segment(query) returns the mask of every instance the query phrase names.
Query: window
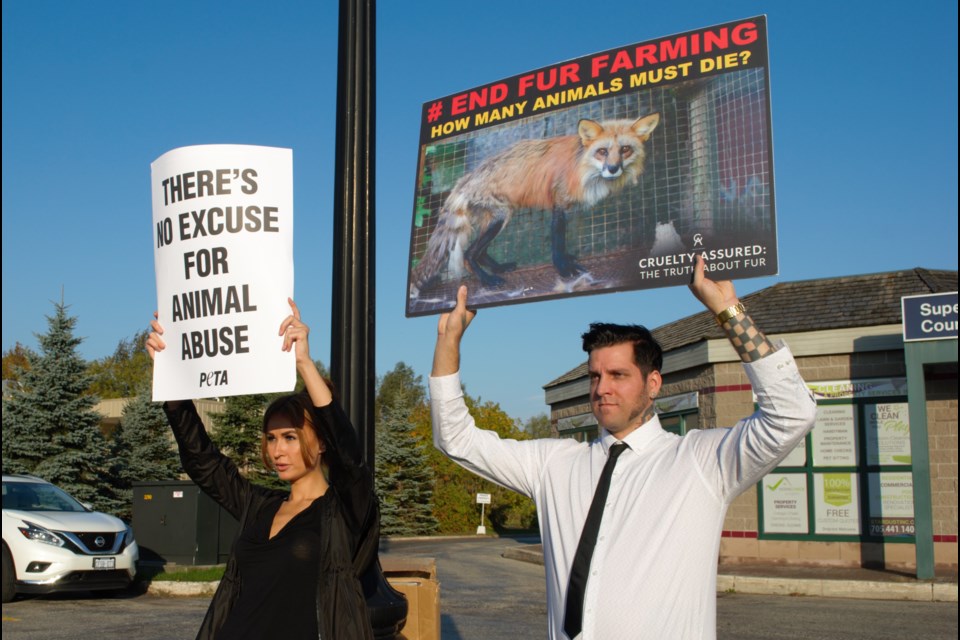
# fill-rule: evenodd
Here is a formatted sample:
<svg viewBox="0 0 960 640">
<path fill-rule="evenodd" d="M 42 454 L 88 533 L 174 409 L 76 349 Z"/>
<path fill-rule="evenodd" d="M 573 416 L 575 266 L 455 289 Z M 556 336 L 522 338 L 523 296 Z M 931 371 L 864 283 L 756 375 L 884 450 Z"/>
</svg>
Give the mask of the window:
<svg viewBox="0 0 960 640">
<path fill-rule="evenodd" d="M 598 436 L 599 430 L 595 417 L 590 413 L 559 419 L 557 424 L 558 434 L 561 438 L 572 438 L 579 442 L 588 442 Z"/>
<path fill-rule="evenodd" d="M 814 383 L 810 385 L 817 393 L 819 385 L 849 385 L 850 393 L 819 393 L 815 428 L 784 461 L 760 482 L 758 506 L 761 538 L 836 541 L 860 540 L 914 542 L 913 496 L 908 405 L 901 394 L 906 385 L 894 381 L 858 381 L 842 383 Z M 900 394 L 886 395 L 892 391 Z"/>
<path fill-rule="evenodd" d="M 661 426 L 667 431 L 682 436 L 691 430 L 700 428 L 699 421 L 699 392 L 690 392 L 655 399 L 655 408 L 660 420 Z"/>
<path fill-rule="evenodd" d="M 681 412 L 672 412 L 659 415 L 660 422 L 663 429 L 672 433 L 682 436 L 691 430 L 700 428 L 699 423 L 699 415 L 697 410 L 689 410 Z"/>
</svg>

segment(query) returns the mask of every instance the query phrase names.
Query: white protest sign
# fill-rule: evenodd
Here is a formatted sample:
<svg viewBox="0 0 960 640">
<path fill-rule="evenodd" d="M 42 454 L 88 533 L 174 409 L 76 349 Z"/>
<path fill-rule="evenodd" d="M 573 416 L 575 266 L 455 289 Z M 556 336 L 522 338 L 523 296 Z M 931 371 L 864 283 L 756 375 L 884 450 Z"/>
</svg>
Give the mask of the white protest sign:
<svg viewBox="0 0 960 640">
<path fill-rule="evenodd" d="M 293 296 L 293 218 L 292 149 L 238 145 L 206 145 L 173 149 L 151 163 L 154 246 L 159 318 L 167 348 L 155 358 L 153 396 L 155 401 L 289 391 L 295 387 L 295 354 L 281 351 L 280 323 L 291 312 L 286 299 Z"/>
</svg>

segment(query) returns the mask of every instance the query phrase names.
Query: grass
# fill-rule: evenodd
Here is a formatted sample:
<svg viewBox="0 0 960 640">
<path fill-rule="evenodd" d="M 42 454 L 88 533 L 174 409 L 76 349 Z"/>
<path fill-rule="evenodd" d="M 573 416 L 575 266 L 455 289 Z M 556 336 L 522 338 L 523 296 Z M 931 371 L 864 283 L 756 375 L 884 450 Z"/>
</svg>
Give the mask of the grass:
<svg viewBox="0 0 960 640">
<path fill-rule="evenodd" d="M 217 565 L 217 566 L 197 568 L 191 567 L 166 571 L 160 571 L 156 573 L 151 573 L 149 569 L 145 570 L 142 567 L 138 574 L 138 578 L 147 581 L 188 582 L 207 582 L 221 580 L 225 570 L 225 565 Z"/>
</svg>

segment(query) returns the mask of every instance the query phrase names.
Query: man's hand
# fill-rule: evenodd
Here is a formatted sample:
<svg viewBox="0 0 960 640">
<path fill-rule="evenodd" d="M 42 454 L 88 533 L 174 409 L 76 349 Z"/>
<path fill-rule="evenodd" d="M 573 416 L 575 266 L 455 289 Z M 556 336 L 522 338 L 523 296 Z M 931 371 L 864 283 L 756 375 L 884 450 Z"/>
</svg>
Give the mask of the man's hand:
<svg viewBox="0 0 960 640">
<path fill-rule="evenodd" d="M 460 361 L 460 344 L 465 331 L 476 315 L 476 311 L 470 310 L 466 307 L 468 291 L 466 285 L 460 285 L 457 294 L 457 304 L 453 310 L 441 315 L 438 324 L 438 335 L 434 358 L 433 370 L 431 375 L 435 377 L 456 373 L 459 369 Z"/>
<path fill-rule="evenodd" d="M 731 281 L 713 281 L 705 277 L 705 263 L 702 255 L 697 255 L 693 278 L 689 287 L 694 296 L 699 300 L 715 315 L 730 307 L 738 305 L 738 299 Z"/>
<path fill-rule="evenodd" d="M 466 309 L 466 303 L 468 294 L 466 285 L 461 285 L 458 290 L 457 295 L 457 304 L 453 310 L 441 315 L 438 324 L 438 340 L 451 340 L 459 344 L 466 329 L 476 315 L 476 311 Z"/>
<path fill-rule="evenodd" d="M 756 361 L 772 353 L 776 350 L 767 338 L 753 323 L 749 315 L 743 313 L 724 319 L 721 326 L 742 361 L 747 363 Z M 695 296 L 715 315 L 739 303 L 732 282 L 728 281 L 715 282 L 705 277 L 705 264 L 702 256 L 697 255 L 693 279 L 689 287 Z"/>
</svg>

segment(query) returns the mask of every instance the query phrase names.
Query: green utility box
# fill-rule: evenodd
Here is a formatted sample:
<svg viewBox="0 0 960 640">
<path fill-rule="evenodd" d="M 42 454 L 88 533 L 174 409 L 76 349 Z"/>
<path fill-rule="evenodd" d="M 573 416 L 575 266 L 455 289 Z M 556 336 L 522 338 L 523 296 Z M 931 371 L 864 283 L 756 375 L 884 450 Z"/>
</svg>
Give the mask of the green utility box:
<svg viewBox="0 0 960 640">
<path fill-rule="evenodd" d="M 239 528 L 239 522 L 190 481 L 134 482 L 133 491 L 133 527 L 142 560 L 189 565 L 211 565 L 225 563 Z"/>
</svg>

